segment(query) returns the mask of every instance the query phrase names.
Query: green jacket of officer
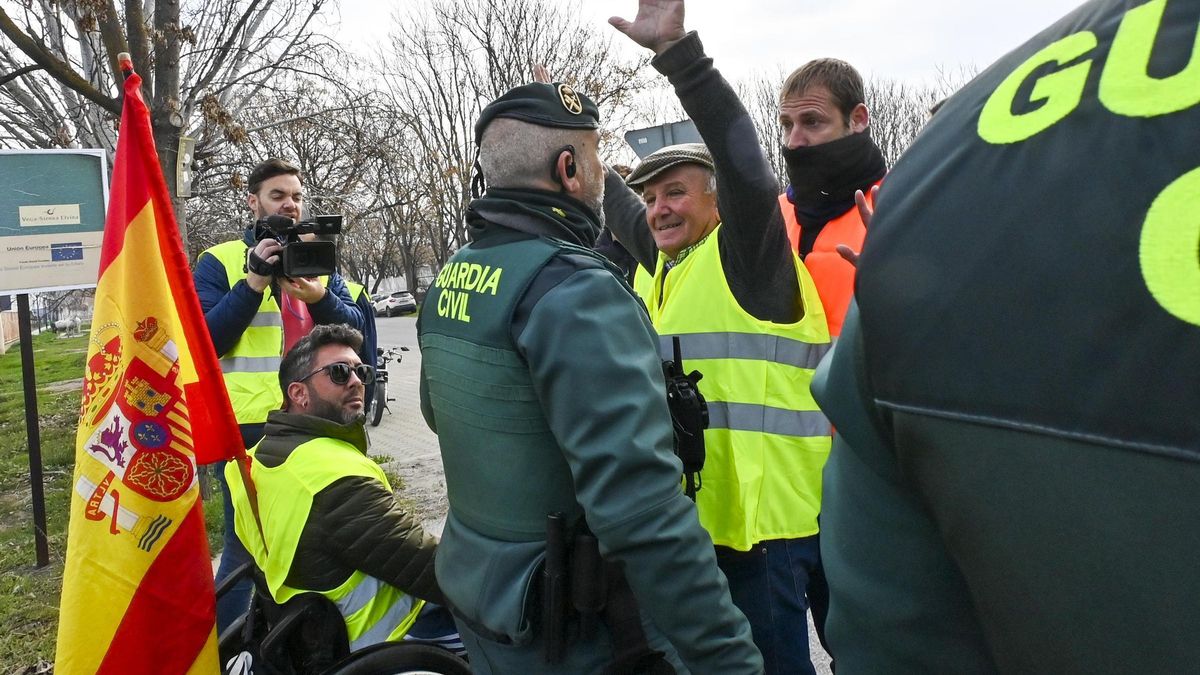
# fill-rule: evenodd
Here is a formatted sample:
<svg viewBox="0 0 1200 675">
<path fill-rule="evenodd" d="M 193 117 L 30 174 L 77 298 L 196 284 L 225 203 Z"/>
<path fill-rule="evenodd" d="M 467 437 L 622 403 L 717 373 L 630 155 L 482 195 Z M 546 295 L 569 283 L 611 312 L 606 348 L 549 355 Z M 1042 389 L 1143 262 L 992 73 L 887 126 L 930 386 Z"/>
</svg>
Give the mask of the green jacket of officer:
<svg viewBox="0 0 1200 675">
<path fill-rule="evenodd" d="M 743 615 L 733 607 L 710 542 L 680 484 L 681 466 L 672 453 L 672 434 L 655 334 L 643 307 L 618 272 L 590 249 L 599 231 L 604 175 L 597 153 L 598 117 L 594 104 L 565 85 L 536 83 L 515 88 L 486 107 L 476 127 L 481 169 L 493 186 L 472 203 L 467 221 L 473 239 L 442 268 L 422 307 L 418 330 L 422 354 L 421 399 L 423 416 L 439 436 L 450 507 L 435 566 L 477 672 L 589 673 L 601 671 L 613 658 L 605 625 L 588 638 L 567 626 L 567 655 L 555 665 L 543 661 L 544 631 L 537 600 L 548 513 L 560 512 L 570 524 L 590 527 L 606 560 L 620 562 L 639 605 L 649 646 L 664 651 L 679 672 L 760 673 L 762 664 Z"/>
</svg>

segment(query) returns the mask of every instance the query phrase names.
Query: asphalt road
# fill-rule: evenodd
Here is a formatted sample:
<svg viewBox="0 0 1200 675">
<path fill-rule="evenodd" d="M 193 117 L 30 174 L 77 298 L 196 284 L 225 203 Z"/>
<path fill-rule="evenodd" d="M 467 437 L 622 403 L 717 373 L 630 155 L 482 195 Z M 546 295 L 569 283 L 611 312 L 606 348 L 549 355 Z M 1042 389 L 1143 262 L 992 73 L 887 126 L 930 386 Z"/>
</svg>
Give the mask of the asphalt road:
<svg viewBox="0 0 1200 675">
<path fill-rule="evenodd" d="M 393 466 L 404 480 L 403 496 L 413 501 L 421 519 L 429 530 L 440 533 L 447 508 L 444 478 L 436 436 L 429 430 L 420 413 L 418 386 L 420 358 L 416 337 L 415 316 L 377 318 L 378 346 L 385 348 L 406 345 L 411 351 L 405 352 L 401 364 L 388 364 L 389 384 L 389 398 L 394 398 L 378 427 L 369 427 L 372 455 L 384 454 L 395 458 Z M 809 626 L 810 652 L 818 675 L 830 675 L 829 658 L 819 646 L 810 617 Z"/>
<path fill-rule="evenodd" d="M 420 413 L 418 387 L 420 356 L 416 341 L 415 315 L 376 319 L 378 344 L 381 348 L 408 347 L 410 351 L 403 352 L 402 361 L 388 363 L 388 397 L 390 401 L 378 427 L 368 427 L 372 455 L 385 455 L 395 458 L 391 466 L 404 480 L 403 495 L 414 503 L 419 517 L 432 532 L 440 533 L 447 507 L 442 466 L 436 437 L 429 429 Z"/>
</svg>

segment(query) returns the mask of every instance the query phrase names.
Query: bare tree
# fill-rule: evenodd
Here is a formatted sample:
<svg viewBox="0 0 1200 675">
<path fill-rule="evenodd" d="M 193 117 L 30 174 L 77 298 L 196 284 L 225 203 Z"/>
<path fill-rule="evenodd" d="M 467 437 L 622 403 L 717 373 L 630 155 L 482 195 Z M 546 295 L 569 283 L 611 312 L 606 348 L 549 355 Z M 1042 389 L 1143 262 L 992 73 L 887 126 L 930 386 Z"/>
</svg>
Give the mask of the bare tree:
<svg viewBox="0 0 1200 675">
<path fill-rule="evenodd" d="M 379 77 L 397 109 L 405 111 L 411 134 L 417 184 L 422 187 L 425 234 L 435 265 L 442 265 L 453 251 L 467 242 L 464 219 L 470 199 L 474 160 L 473 127 L 482 106 L 511 87 L 530 81 L 531 66 L 539 62 L 597 102 L 604 114 L 606 129 L 621 129 L 630 112 L 635 95 L 647 85 L 642 69 L 648 59 L 624 60 L 612 47 L 613 35 L 579 21 L 578 2 L 563 5 L 544 0 L 435 0 L 392 36 Z M 607 131 L 604 135 L 605 144 L 620 143 L 620 136 Z"/>
<path fill-rule="evenodd" d="M 324 74 L 323 64 L 336 48 L 310 27 L 313 20 L 323 9 L 327 0 L 147 0 L 4 0 L 0 5 L 0 32 L 8 39 L 0 45 L 0 145 L 22 147 L 114 147 L 114 126 L 121 109 L 117 53 L 129 52 L 143 81 L 164 176 L 174 195 L 179 137 L 186 135 L 196 140 L 196 157 L 214 157 L 229 143 L 246 139 L 240 115 L 280 92 L 276 80 L 280 72 Z M 182 214 L 181 202 L 177 201 L 176 212 Z"/>
<path fill-rule="evenodd" d="M 739 96 L 750 115 L 759 140 L 779 182 L 781 187 L 788 185 L 788 180 L 782 154 L 782 139 L 779 122 L 779 92 L 786 75 L 780 68 L 776 70 L 759 72 L 737 81 L 736 86 Z"/>
<path fill-rule="evenodd" d="M 935 89 L 927 85 L 913 85 L 888 78 L 872 78 L 866 84 L 866 103 L 871 115 L 870 133 L 881 151 L 889 170 L 917 136 L 929 117 L 931 107 L 939 98 Z"/>
<path fill-rule="evenodd" d="M 305 215 L 338 214 L 343 216 L 343 233 L 349 235 L 365 216 L 377 210 L 377 197 L 373 189 L 375 167 L 386 154 L 384 129 L 390 124 L 376 104 L 376 94 L 360 83 L 336 83 L 314 78 L 285 77 L 280 80 L 288 94 L 272 98 L 272 104 L 256 107 L 242 115 L 247 137 L 244 143 L 229 147 L 220 155 L 199 160 L 208 164 L 199 187 L 205 198 L 189 202 L 189 216 L 197 225 L 191 251 L 193 255 L 214 243 L 238 236 L 250 220 L 246 209 L 247 173 L 256 164 L 270 157 L 279 157 L 295 163 L 302 172 L 306 194 Z"/>
</svg>

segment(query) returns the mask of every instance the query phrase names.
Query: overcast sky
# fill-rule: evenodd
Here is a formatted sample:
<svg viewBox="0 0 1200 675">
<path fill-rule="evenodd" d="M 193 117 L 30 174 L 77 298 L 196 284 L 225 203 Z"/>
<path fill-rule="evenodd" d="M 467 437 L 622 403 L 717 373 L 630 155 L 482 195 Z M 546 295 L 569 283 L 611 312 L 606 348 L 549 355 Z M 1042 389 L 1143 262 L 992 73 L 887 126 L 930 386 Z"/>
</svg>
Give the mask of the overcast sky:
<svg viewBox="0 0 1200 675">
<path fill-rule="evenodd" d="M 719 69 L 734 78 L 757 71 L 789 70 L 812 58 L 829 55 L 849 61 L 867 76 L 898 78 L 912 82 L 933 81 L 939 67 L 952 71 L 964 68 L 983 69 L 1082 3 L 1076 0 L 1009 0 L 1003 3 L 974 0 L 822 0 L 690 0 L 687 4 L 686 28 L 697 30 Z M 353 47 L 382 41 L 392 24 L 390 17 L 395 10 L 422 4 L 424 0 L 343 0 L 341 36 Z M 615 14 L 631 20 L 636 16 L 637 0 L 582 0 L 583 18 L 608 31 L 607 18 Z M 622 37 L 620 44 L 639 49 Z"/>
</svg>

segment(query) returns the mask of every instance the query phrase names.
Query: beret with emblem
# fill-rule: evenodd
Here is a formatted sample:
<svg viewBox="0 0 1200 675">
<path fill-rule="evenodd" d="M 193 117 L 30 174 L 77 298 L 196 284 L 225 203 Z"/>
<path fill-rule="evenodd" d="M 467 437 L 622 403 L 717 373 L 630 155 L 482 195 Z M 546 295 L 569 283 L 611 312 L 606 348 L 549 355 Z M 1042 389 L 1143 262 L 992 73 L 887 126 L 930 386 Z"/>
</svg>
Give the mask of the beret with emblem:
<svg viewBox="0 0 1200 675">
<path fill-rule="evenodd" d="M 512 118 L 539 126 L 572 129 L 595 129 L 599 127 L 599 113 L 596 104 L 586 96 L 575 91 L 571 86 L 564 83 L 541 83 L 535 82 L 513 88 L 489 104 L 483 109 L 475 126 L 475 143 L 480 144 L 485 129 L 495 118 Z"/>
</svg>

